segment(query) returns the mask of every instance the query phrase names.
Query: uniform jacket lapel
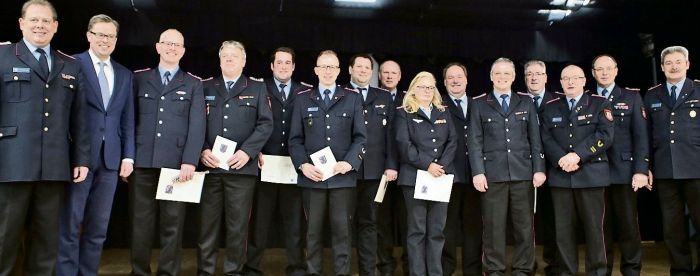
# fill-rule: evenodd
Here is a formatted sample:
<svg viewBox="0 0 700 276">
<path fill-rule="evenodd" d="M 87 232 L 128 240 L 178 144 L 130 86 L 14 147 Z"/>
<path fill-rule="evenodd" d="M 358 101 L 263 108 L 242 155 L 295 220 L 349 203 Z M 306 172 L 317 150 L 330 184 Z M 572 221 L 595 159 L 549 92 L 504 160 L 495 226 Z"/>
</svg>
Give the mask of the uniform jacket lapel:
<svg viewBox="0 0 700 276">
<path fill-rule="evenodd" d="M 29 50 L 23 41 L 20 41 L 15 44 L 15 53 L 18 58 L 24 63 L 32 69 L 38 77 L 47 82 L 47 77 L 42 72 L 38 60 L 34 56 Z"/>
</svg>

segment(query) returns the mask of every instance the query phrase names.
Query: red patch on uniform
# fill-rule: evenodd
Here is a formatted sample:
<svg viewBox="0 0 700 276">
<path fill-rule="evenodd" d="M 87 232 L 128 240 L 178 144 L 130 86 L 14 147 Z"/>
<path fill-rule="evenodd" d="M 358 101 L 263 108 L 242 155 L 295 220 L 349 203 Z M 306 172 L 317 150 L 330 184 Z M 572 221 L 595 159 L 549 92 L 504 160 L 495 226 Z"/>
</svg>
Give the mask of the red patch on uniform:
<svg viewBox="0 0 700 276">
<path fill-rule="evenodd" d="M 647 115 L 644 107 L 641 107 L 641 113 L 643 118 L 646 119 L 647 119 Z"/>
<path fill-rule="evenodd" d="M 612 113 L 610 109 L 604 109 L 604 114 L 607 120 L 609 120 L 611 122 L 613 121 L 613 117 Z"/>
<path fill-rule="evenodd" d="M 271 97 L 269 96 L 267 96 L 268 104 L 268 105 L 271 109 Z"/>
</svg>

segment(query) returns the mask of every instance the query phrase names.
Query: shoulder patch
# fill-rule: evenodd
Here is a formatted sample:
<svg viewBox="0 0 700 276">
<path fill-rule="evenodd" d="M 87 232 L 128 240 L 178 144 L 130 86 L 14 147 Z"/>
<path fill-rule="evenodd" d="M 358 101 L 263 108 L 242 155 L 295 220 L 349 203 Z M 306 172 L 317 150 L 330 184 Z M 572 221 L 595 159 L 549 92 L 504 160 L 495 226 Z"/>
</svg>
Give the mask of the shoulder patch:
<svg viewBox="0 0 700 276">
<path fill-rule="evenodd" d="M 549 104 L 557 101 L 561 99 L 562 98 L 557 98 L 550 100 L 545 103 L 545 104 Z"/>
<path fill-rule="evenodd" d="M 202 81 L 202 78 L 193 74 L 189 72 L 187 72 L 187 74 L 201 81 Z"/>
<path fill-rule="evenodd" d="M 378 89 L 386 92 L 390 92 L 390 91 L 384 88 L 379 87 L 375 87 Z"/>
<path fill-rule="evenodd" d="M 201 80 L 204 82 L 205 81 L 209 81 L 213 79 L 213 77 L 211 77 Z"/>
<path fill-rule="evenodd" d="M 10 41 L 6 41 L 4 42 L 0 42 L 0 45 L 9 45 L 12 43 Z"/>
<path fill-rule="evenodd" d="M 300 82 L 301 85 L 309 87 L 313 87 L 313 85 L 303 82 Z"/>
<path fill-rule="evenodd" d="M 481 98 L 487 95 L 487 93 L 484 93 L 478 96 L 473 97 L 472 99 L 476 100 L 477 99 Z"/>
<path fill-rule="evenodd" d="M 64 56 L 65 57 L 75 60 L 76 58 L 72 56 L 66 54 L 59 50 L 55 50 L 58 51 L 56 52 Z"/>
<path fill-rule="evenodd" d="M 641 91 L 640 90 L 639 88 L 635 88 L 625 87 L 625 89 L 635 92 Z"/>
<path fill-rule="evenodd" d="M 251 77 L 248 78 L 250 79 L 257 82 L 263 82 L 263 79 L 261 78 L 255 78 L 251 76 Z"/>
<path fill-rule="evenodd" d="M 134 73 L 139 73 L 151 70 L 151 68 L 145 68 L 143 69 L 139 69 L 134 71 Z"/>
<path fill-rule="evenodd" d="M 297 92 L 297 95 L 300 95 L 308 92 L 312 90 L 311 89 L 308 89 L 304 90 Z"/>
<path fill-rule="evenodd" d="M 661 83 L 657 85 L 649 88 L 648 90 L 650 91 L 651 90 L 661 86 L 663 84 Z"/>
</svg>

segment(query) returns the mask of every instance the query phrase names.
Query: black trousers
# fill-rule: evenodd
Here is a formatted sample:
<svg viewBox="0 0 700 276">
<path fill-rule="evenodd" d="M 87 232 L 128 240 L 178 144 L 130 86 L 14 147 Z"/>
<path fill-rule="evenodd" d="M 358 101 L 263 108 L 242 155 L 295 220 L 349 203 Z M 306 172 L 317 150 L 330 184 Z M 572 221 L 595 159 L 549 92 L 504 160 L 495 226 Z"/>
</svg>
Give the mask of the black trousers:
<svg viewBox="0 0 700 276">
<path fill-rule="evenodd" d="M 376 254 L 378 246 L 376 221 L 377 221 L 376 211 L 377 205 L 374 201 L 380 180 L 358 180 L 357 185 L 356 212 L 355 219 L 357 223 L 357 238 L 356 245 L 358 257 L 359 276 L 374 276 L 377 262 Z"/>
<path fill-rule="evenodd" d="M 304 257 L 303 224 L 302 190 L 296 185 L 279 184 L 258 181 L 255 189 L 254 204 L 251 221 L 246 264 L 245 265 L 246 275 L 263 275 L 260 265 L 267 243 L 272 221 L 276 214 L 279 214 L 283 239 L 286 250 L 287 262 L 286 275 L 299 276 L 306 274 L 306 269 Z"/>
<path fill-rule="evenodd" d="M 331 237 L 333 256 L 334 275 L 350 275 L 351 269 L 351 253 L 352 248 L 351 239 L 351 228 L 355 206 L 355 188 L 316 189 L 312 188 L 302 188 L 304 210 L 307 218 L 307 244 L 306 249 L 307 275 L 327 275 L 322 272 L 323 262 L 323 231 L 325 219 L 328 218 L 330 223 Z"/>
<path fill-rule="evenodd" d="M 157 224 L 159 229 L 158 234 L 161 250 L 158 260 L 157 275 L 179 275 L 182 255 L 182 230 L 184 225 L 185 211 L 185 204 L 181 202 L 168 201 L 155 199 L 160 169 L 142 168 L 135 168 L 131 176 L 129 194 L 129 210 L 131 226 L 131 238 L 130 242 L 131 248 L 132 275 L 151 275 L 150 263 L 154 237 L 156 233 Z"/>
<path fill-rule="evenodd" d="M 605 253 L 605 245 L 603 231 L 603 223 L 605 211 L 605 187 L 591 188 L 575 188 L 577 189 L 552 187 L 551 189 L 554 208 L 557 244 L 560 255 L 560 275 L 577 275 L 578 267 L 578 248 L 576 233 L 578 228 L 583 229 L 587 246 L 586 257 L 586 275 L 605 275 L 607 264 Z M 577 227 L 579 220 L 582 225 Z"/>
<path fill-rule="evenodd" d="M 407 246 L 410 276 L 442 276 L 441 256 L 445 240 L 444 231 L 447 215 L 448 203 L 422 200 L 413 198 L 415 188 L 412 186 L 402 186 L 407 210 L 407 224 L 408 228 L 407 237 Z"/>
<path fill-rule="evenodd" d="M 482 221 L 480 192 L 475 189 L 470 183 L 454 183 L 453 185 L 447 212 L 447 221 L 445 227 L 444 234 L 446 239 L 444 245 L 441 262 L 442 261 L 443 275 L 452 275 L 455 271 L 457 267 L 457 246 L 461 245 L 463 269 L 463 275 L 482 275 L 482 239 L 483 225 Z"/>
<path fill-rule="evenodd" d="M 640 275 L 641 269 L 641 260 L 642 256 L 641 239 L 639 231 L 637 205 L 637 195 L 630 184 L 615 184 L 608 187 L 606 193 L 607 207 L 605 219 L 605 236 L 607 263 L 607 271 L 606 275 L 612 275 L 613 271 L 614 255 L 613 241 L 617 241 L 621 253 L 620 268 L 620 272 L 625 276 L 633 276 Z"/>
<path fill-rule="evenodd" d="M 669 251 L 671 259 L 670 275 L 693 275 L 693 270 L 692 255 L 685 209 L 687 207 L 688 213 L 695 229 L 700 229 L 700 179 L 677 179 L 673 180 L 669 179 L 657 179 L 657 184 L 663 224 L 664 241 Z"/>
<path fill-rule="evenodd" d="M 537 225 L 536 229 L 542 230 L 543 260 L 546 264 L 544 268 L 545 275 L 550 276 L 558 275 L 559 268 L 558 261 L 559 254 L 557 250 L 556 239 L 556 235 L 554 215 L 554 209 L 552 201 L 551 187 L 545 183 L 545 184 L 537 188 L 536 205 L 535 224 Z"/>
<path fill-rule="evenodd" d="M 38 181 L 36 182 L 6 182 L 0 183 L 0 276 L 12 275 L 13 270 L 20 275 L 53 275 L 55 267 L 58 247 L 59 213 L 66 183 L 55 181 Z M 24 266 L 15 266 L 19 254 Z"/>
<path fill-rule="evenodd" d="M 483 236 L 484 257 L 483 264 L 486 275 L 504 275 L 507 267 L 506 260 L 506 230 L 508 223 L 507 219 L 509 212 L 513 228 L 513 246 L 512 275 L 528 275 L 533 273 L 535 258 L 534 235 L 533 231 L 534 211 L 534 189 L 531 181 L 511 181 L 509 182 L 494 182 L 489 184 L 489 188 L 481 196 L 481 207 L 484 227 Z"/>
<path fill-rule="evenodd" d="M 222 174 L 210 174 L 206 176 L 199 207 L 199 236 L 197 250 L 199 275 L 214 275 L 220 240 L 222 218 L 225 226 L 225 255 L 223 269 L 225 275 L 243 275 L 243 268 L 246 252 L 246 243 L 249 220 L 257 176 L 247 175 Z"/>
<path fill-rule="evenodd" d="M 402 189 L 394 182 L 389 184 L 382 203 L 377 206 L 377 217 L 381 218 L 377 223 L 377 238 L 378 242 L 377 259 L 378 259 L 377 266 L 381 275 L 394 275 L 397 265 L 397 261 L 393 255 L 395 241 L 398 240 L 403 248 L 401 258 L 404 275 L 408 275 L 408 262 L 406 249 L 406 233 L 407 229 L 406 220 L 406 209 L 404 201 Z"/>
</svg>

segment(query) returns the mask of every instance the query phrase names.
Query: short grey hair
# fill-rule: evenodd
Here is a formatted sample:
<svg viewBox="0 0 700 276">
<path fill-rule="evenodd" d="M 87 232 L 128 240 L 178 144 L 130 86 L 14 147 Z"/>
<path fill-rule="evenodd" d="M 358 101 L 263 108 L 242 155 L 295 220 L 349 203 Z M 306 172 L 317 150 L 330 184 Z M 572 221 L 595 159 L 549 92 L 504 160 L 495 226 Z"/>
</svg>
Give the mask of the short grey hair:
<svg viewBox="0 0 700 276">
<path fill-rule="evenodd" d="M 682 46 L 671 46 L 666 48 L 661 52 L 661 63 L 663 63 L 666 56 L 673 53 L 680 53 L 685 57 L 686 61 L 689 61 L 689 54 L 688 49 Z"/>
<path fill-rule="evenodd" d="M 225 47 L 233 47 L 238 49 L 242 52 L 244 60 L 246 59 L 246 53 L 244 45 L 240 42 L 232 40 L 227 40 L 229 41 L 224 41 L 221 46 L 218 53 L 219 57 L 221 56 L 221 52 L 224 48 Z"/>
<path fill-rule="evenodd" d="M 489 74 L 491 75 L 493 73 L 493 69 L 496 64 L 501 63 L 505 63 L 509 64 L 512 68 L 512 69 L 515 74 L 515 66 L 513 62 L 509 59 L 504 57 L 500 57 L 502 58 L 499 58 L 492 63 L 491 69 Z"/>
<path fill-rule="evenodd" d="M 527 70 L 530 66 L 537 65 L 541 66 L 546 72 L 546 65 L 543 61 L 537 60 L 531 60 L 527 62 L 526 62 L 523 68 L 524 68 L 524 72 L 525 74 Z"/>
</svg>

